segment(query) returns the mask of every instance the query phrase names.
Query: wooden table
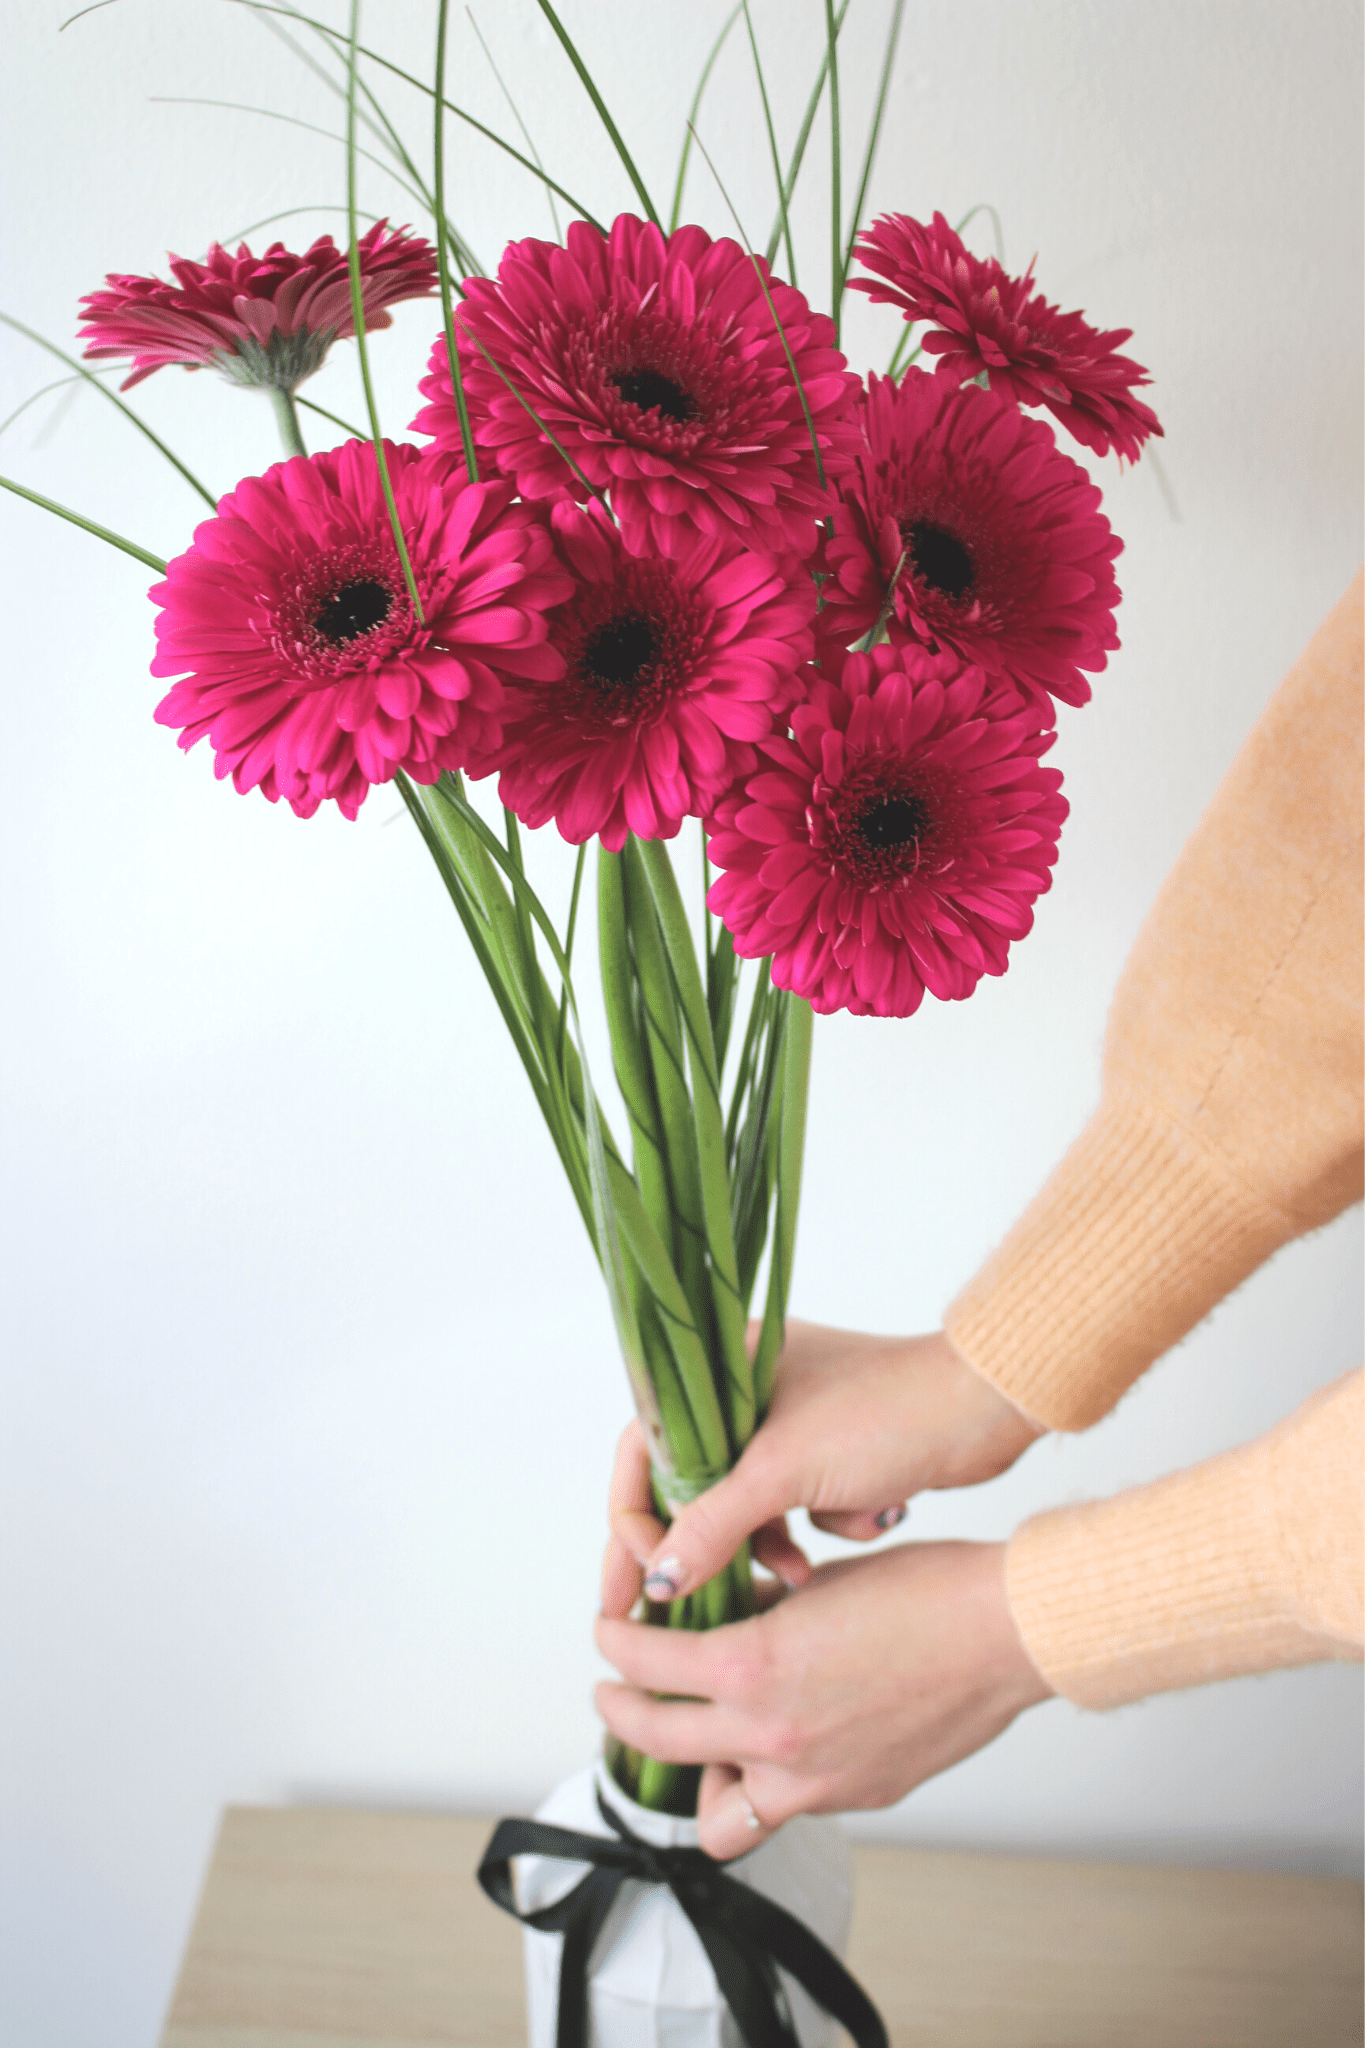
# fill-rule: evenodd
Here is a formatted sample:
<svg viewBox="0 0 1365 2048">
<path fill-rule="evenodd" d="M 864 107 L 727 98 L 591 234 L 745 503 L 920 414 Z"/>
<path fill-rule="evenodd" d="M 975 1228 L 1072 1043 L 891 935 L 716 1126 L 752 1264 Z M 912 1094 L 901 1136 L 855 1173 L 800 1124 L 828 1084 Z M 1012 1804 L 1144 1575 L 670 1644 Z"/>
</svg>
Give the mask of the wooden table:
<svg viewBox="0 0 1365 2048">
<path fill-rule="evenodd" d="M 1360 1887 L 1352 1881 L 856 1846 L 858 1892 L 850 1966 L 881 2009 L 895 2048 L 1342 2048 L 1362 2041 L 1362 1907 Z M 160 2048 L 521 2048 L 525 2041 L 518 1927 L 485 1900 L 472 1875 L 490 1827 L 486 1819 L 319 1808 L 236 1809 L 224 1817 Z"/>
</svg>

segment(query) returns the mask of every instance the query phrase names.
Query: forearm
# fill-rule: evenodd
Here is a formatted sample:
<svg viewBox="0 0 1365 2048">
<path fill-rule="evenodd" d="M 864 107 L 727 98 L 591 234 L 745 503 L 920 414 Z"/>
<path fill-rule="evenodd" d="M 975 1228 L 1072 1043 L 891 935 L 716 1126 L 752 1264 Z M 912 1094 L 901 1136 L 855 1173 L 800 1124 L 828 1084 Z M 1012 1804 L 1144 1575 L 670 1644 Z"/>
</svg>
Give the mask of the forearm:
<svg viewBox="0 0 1365 2048">
<path fill-rule="evenodd" d="M 1051 1428 L 1081 1429 L 1109 1410 L 1131 1382 L 1285 1241 L 1328 1220 L 1361 1194 L 1361 598 L 1359 578 L 1277 693 L 1157 900 L 1120 983 L 1109 1019 L 1100 1112 L 1003 1245 L 947 1311 L 946 1331 L 960 1354 L 1033 1419 Z"/>
<path fill-rule="evenodd" d="M 1108 1708 L 1160 1692 L 1290 1665 L 1361 1656 L 1363 1542 L 1361 1473 L 1365 1444 L 1365 1381 L 1358 1371 L 1322 1391 L 1267 1436 L 1197 1466 L 1105 1501 L 1051 1511 L 1024 1524 L 1008 1546 L 1006 1573 L 1011 1610 L 1032 1660 L 1053 1688 L 1084 1707 Z"/>
</svg>

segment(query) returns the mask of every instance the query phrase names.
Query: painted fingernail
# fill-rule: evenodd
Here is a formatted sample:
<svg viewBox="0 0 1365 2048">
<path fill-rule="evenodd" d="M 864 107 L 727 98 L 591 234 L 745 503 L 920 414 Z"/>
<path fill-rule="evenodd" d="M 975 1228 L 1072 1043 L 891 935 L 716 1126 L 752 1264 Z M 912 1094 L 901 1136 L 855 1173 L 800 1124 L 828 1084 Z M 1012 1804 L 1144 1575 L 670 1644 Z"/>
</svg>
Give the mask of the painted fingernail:
<svg viewBox="0 0 1365 2048">
<path fill-rule="evenodd" d="M 658 1602 L 667 1602 L 676 1598 L 684 1578 L 684 1567 L 676 1557 L 666 1556 L 653 1566 L 644 1580 L 644 1591 L 646 1598 Z"/>
<path fill-rule="evenodd" d="M 875 1525 L 879 1531 L 885 1532 L 895 1527 L 906 1518 L 907 1510 L 902 1504 L 886 1508 L 874 1518 Z"/>
</svg>

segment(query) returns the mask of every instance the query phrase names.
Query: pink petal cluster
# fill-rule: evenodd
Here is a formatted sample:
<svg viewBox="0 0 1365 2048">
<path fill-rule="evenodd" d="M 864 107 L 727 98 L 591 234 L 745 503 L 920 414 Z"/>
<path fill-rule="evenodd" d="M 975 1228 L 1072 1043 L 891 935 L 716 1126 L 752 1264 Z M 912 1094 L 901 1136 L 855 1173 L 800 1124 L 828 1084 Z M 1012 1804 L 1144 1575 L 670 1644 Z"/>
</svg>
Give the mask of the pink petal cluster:
<svg viewBox="0 0 1365 2048">
<path fill-rule="evenodd" d="M 1078 464 L 1060 453 L 1046 424 L 1026 417 L 1006 398 L 976 386 L 957 388 L 912 367 L 901 381 L 873 376 L 860 410 L 864 446 L 856 467 L 843 478 L 822 563 L 828 572 L 819 627 L 824 641 L 845 647 L 884 618 L 890 640 L 948 649 L 996 677 L 1010 677 L 1035 698 L 1082 704 L 1092 693 L 1083 671 L 1100 671 L 1118 642 L 1113 616 L 1120 594 L 1111 565 L 1123 546 L 1098 508 L 1101 494 Z"/>
<path fill-rule="evenodd" d="M 110 274 L 105 287 L 82 299 L 84 353 L 88 359 L 131 357 L 134 369 L 121 388 L 126 390 L 165 365 L 194 368 L 214 363 L 237 381 L 291 389 L 319 366 L 333 340 L 354 334 L 348 252 L 323 235 L 301 256 L 274 242 L 259 258 L 243 242 L 234 256 L 214 243 L 204 264 L 171 257 L 174 285 L 156 277 Z M 391 326 L 388 305 L 431 294 L 436 284 L 436 252 L 427 241 L 379 221 L 358 241 L 362 304 L 366 329 Z"/>
<path fill-rule="evenodd" d="M 390 525 L 372 443 L 352 441 L 333 451 L 290 460 L 238 485 L 149 594 L 160 607 L 153 675 L 179 678 L 155 711 L 158 722 L 179 729 L 186 750 L 207 735 L 221 776 L 309 817 L 329 797 L 352 819 L 370 787 L 402 770 L 422 784 L 463 767 L 470 753 L 498 745 L 506 685 L 548 681 L 561 672 L 562 659 L 548 644 L 545 613 L 573 591 L 542 516 L 515 503 L 505 482 L 470 485 L 448 457 L 385 443 L 388 467 L 423 615 L 414 611 Z"/>
<path fill-rule="evenodd" d="M 807 998 L 816 1010 L 905 1017 L 918 1009 L 926 990 L 944 1001 L 966 998 L 983 975 L 1004 973 L 1010 943 L 1030 930 L 1033 901 L 1048 888 L 1066 807 L 1059 773 L 1039 764 L 1055 735 L 1042 729 L 1036 707 L 946 654 L 883 646 L 845 659 L 838 682 L 818 680 L 792 718 L 792 735 L 761 743 L 761 768 L 719 804 L 710 830 L 709 857 L 723 871 L 707 897 L 745 959 L 771 954 L 773 983 Z"/>
<path fill-rule="evenodd" d="M 565 247 L 530 239 L 508 245 L 495 280 L 469 279 L 457 319 L 459 355 L 480 465 L 492 465 L 528 499 L 584 498 L 584 487 L 531 416 L 533 411 L 593 487 L 608 493 L 632 553 L 676 554 L 697 537 L 735 536 L 769 554 L 808 559 L 827 503 L 788 350 L 796 363 L 828 476 L 840 472 L 857 448 L 850 406 L 859 386 L 836 346 L 834 324 L 733 242 L 687 226 L 669 235 L 627 214 L 605 235 L 582 221 L 569 226 Z M 452 452 L 461 446 L 444 339 L 440 339 L 421 390 L 432 401 L 413 424 Z"/>
<path fill-rule="evenodd" d="M 1014 278 L 996 261 L 974 257 L 940 212 L 929 227 L 905 215 L 884 215 L 855 242 L 855 255 L 884 282 L 850 279 L 850 288 L 902 308 L 908 321 L 934 323 L 922 346 L 938 358 L 937 374 L 955 385 L 986 373 L 991 387 L 1021 406 L 1045 406 L 1082 443 L 1101 455 L 1111 449 L 1136 462 L 1144 440 L 1163 431 L 1152 409 L 1132 395 L 1134 388 L 1152 381 L 1141 364 L 1115 352 L 1133 330 L 1096 331 L 1079 312 L 1062 312 L 1035 291 L 1031 272 Z"/>
<path fill-rule="evenodd" d="M 573 576 L 574 595 L 548 615 L 549 645 L 560 659 L 554 674 L 520 684 L 508 693 L 500 748 L 470 763 L 471 774 L 501 770 L 500 800 L 531 827 L 553 818 L 565 839 L 580 844 L 597 834 L 612 851 L 621 849 L 629 832 L 650 840 L 674 837 L 684 816 L 703 815 L 755 762 L 754 744 L 785 728 L 787 711 L 801 695 L 813 642 L 814 586 L 809 574 L 782 575 L 772 561 L 740 546 L 731 538 L 687 536 L 674 556 L 632 556 L 602 509 L 560 501 L 550 515 L 562 560 Z"/>
</svg>

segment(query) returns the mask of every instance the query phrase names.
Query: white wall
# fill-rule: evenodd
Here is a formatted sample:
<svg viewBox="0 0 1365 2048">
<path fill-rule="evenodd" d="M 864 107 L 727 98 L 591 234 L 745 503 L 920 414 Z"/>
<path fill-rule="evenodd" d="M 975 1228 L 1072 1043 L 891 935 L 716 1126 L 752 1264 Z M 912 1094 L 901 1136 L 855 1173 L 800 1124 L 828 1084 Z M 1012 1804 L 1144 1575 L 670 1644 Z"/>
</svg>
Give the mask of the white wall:
<svg viewBox="0 0 1365 2048">
<path fill-rule="evenodd" d="M 9 498 L 0 507 L 7 653 L 3 689 L 3 1422 L 0 1560 L 4 1693 L 0 2039 L 34 2048 L 132 2048 L 153 2038 L 222 1803 L 309 1798 L 523 1808 L 594 1747 L 592 1619 L 607 1463 L 628 1402 L 599 1281 L 495 1012 L 396 800 L 377 792 L 356 826 L 240 800 L 151 722 L 150 615 L 138 566 Z M 867 1328 L 929 1326 L 1081 1126 L 1094 1099 L 1105 1002 L 1150 897 L 1281 674 L 1353 573 L 1360 551 L 1360 10 L 1348 0 L 910 0 L 873 202 L 916 211 L 996 203 L 1014 263 L 1034 253 L 1049 295 L 1136 330 L 1132 350 L 1154 370 L 1174 518 L 1151 465 L 1102 468 L 1109 513 L 1124 535 L 1122 651 L 1058 744 L 1073 806 L 1056 887 L 1005 981 L 900 1025 L 832 1019 L 819 1027 L 796 1309 Z M 339 202 L 343 160 L 333 142 L 250 114 L 150 103 L 165 94 L 250 102 L 335 128 L 336 103 L 246 10 L 186 0 L 121 0 L 56 33 L 73 0 L 5 7 L 3 306 L 68 345 L 78 296 L 110 269 L 147 270 L 284 206 Z M 884 1818 L 895 1837 L 1333 1871 L 1358 1863 L 1360 1674 L 1329 1666 L 1172 1697 L 1099 1719 L 1055 1703 Z M 1253 1435 L 1360 1356 L 1358 1222 L 1354 1216 L 1278 1257 L 1084 1440 L 1044 1445 L 993 1487 L 918 1504 L 907 1534 L 1002 1535 L 1034 1507 L 1137 1481 Z M 0 468 L 169 554 L 186 543 L 197 501 L 110 409 L 86 392 L 69 412 L 45 399 L 4 436 Z M 667 186 L 690 85 L 724 1 L 564 0 L 655 193 Z M 486 1 L 479 16 L 547 161 L 600 214 L 627 204 L 626 186 L 532 0 Z M 216 489 L 276 459 L 269 407 L 206 376 L 164 371 L 135 398 Z M 487 265 L 510 235 L 550 232 L 546 202 L 526 176 L 453 127 L 455 213 Z M 719 64 L 701 125 L 749 225 L 769 218 L 768 164 L 739 36 Z M 790 136 L 816 60 L 818 0 L 755 0 L 783 136 Z M 435 323 L 419 305 L 374 347 L 386 423 L 401 431 Z M 842 57 L 847 124 L 861 137 L 887 0 L 853 0 Z M 369 0 L 368 38 L 425 72 L 432 10 L 412 0 Z M 802 282 L 825 291 L 826 142 L 817 127 L 801 214 Z M 511 123 L 458 8 L 450 86 L 499 129 Z M 0 345 L 0 414 L 57 371 L 9 334 Z M 847 332 L 860 368 L 889 354 L 894 317 L 857 302 Z M 321 403 L 357 415 L 355 361 L 342 348 L 314 387 Z M 687 211 L 721 233 L 728 219 L 699 164 Z M 389 179 L 364 168 L 366 203 L 414 217 Z M 426 160 L 425 113 L 400 86 L 391 103 Z M 293 245 L 340 220 L 333 210 L 282 224 Z M 564 890 L 564 850 L 544 846 L 548 890 Z"/>
</svg>

